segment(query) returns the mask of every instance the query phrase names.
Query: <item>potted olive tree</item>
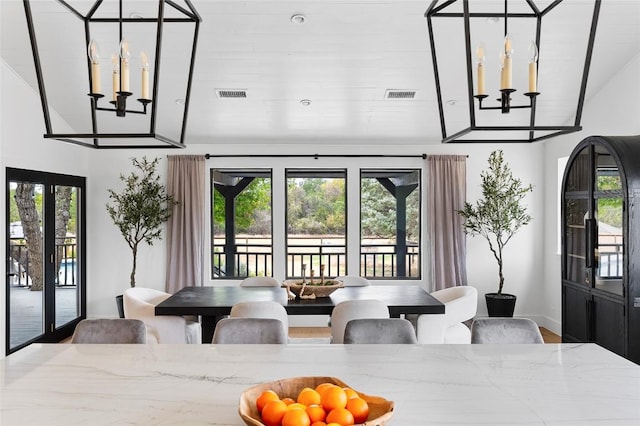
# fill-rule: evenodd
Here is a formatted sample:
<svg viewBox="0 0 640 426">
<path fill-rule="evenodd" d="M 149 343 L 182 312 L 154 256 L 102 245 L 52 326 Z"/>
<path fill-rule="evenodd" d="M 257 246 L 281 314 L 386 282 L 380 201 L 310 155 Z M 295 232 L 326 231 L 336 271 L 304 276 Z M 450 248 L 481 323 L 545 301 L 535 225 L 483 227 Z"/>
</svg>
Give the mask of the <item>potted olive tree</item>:
<svg viewBox="0 0 640 426">
<path fill-rule="evenodd" d="M 160 183 L 156 169 L 160 159 L 156 158 L 150 161 L 144 156 L 141 161 L 135 158 L 131 159 L 135 170 L 127 176 L 120 174 L 120 180 L 124 183 L 124 187 L 120 193 L 109 188 L 109 198 L 113 204 L 107 203 L 106 208 L 110 217 L 123 236 L 132 251 L 132 269 L 130 275 L 130 286 L 135 287 L 136 264 L 139 244 L 143 242 L 153 246 L 154 241 L 161 239 L 161 225 L 171 217 L 172 209 L 175 202 L 171 196 L 167 194 L 165 186 Z M 122 295 L 118 295 L 116 299 L 120 316 L 124 316 L 122 306 Z"/>
<path fill-rule="evenodd" d="M 516 300 L 516 295 L 503 293 L 504 278 L 503 271 L 503 261 L 504 247 L 520 228 L 528 224 L 532 219 L 522 201 L 527 194 L 533 190 L 532 185 L 524 185 L 521 180 L 514 177 L 508 165 L 505 161 L 501 149 L 491 153 L 488 160 L 489 167 L 480 173 L 482 196 L 474 205 L 465 201 L 464 209 L 457 212 L 464 218 L 463 226 L 465 233 L 473 236 L 480 235 L 486 239 L 490 250 L 498 264 L 498 293 L 486 293 L 485 297 L 489 316 L 513 316 Z"/>
</svg>

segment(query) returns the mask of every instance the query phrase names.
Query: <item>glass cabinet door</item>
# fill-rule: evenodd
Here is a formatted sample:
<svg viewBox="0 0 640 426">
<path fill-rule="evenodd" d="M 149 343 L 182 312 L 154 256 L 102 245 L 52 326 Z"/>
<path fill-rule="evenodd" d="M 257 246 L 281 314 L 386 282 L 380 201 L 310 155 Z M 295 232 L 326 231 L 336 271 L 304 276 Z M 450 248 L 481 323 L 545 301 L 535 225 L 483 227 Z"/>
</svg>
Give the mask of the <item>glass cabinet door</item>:
<svg viewBox="0 0 640 426">
<path fill-rule="evenodd" d="M 565 199 L 565 234 L 564 238 L 565 244 L 565 279 L 572 282 L 586 285 L 590 285 L 590 276 L 586 261 L 587 241 L 587 229 L 589 216 L 588 199 Z"/>
<path fill-rule="evenodd" d="M 593 174 L 590 157 L 590 148 L 587 146 L 575 157 L 569 167 L 564 186 L 564 216 L 565 220 L 564 231 L 564 279 L 574 283 L 590 286 L 592 279 L 590 268 L 592 262 L 587 260 L 588 248 L 588 240 L 592 234 L 593 222 L 590 214 L 589 191 Z"/>
<path fill-rule="evenodd" d="M 595 146 L 595 154 L 594 215 L 597 220 L 597 240 L 595 249 L 596 259 L 595 288 L 619 295 L 623 295 L 623 234 L 623 206 L 624 200 L 620 174 L 617 166 L 611 156 L 600 146 Z"/>
<path fill-rule="evenodd" d="M 564 190 L 566 193 L 579 192 L 585 192 L 589 191 L 590 182 L 592 175 L 592 169 L 590 164 L 589 147 L 585 147 L 575 158 L 570 167 L 565 184 Z"/>
</svg>

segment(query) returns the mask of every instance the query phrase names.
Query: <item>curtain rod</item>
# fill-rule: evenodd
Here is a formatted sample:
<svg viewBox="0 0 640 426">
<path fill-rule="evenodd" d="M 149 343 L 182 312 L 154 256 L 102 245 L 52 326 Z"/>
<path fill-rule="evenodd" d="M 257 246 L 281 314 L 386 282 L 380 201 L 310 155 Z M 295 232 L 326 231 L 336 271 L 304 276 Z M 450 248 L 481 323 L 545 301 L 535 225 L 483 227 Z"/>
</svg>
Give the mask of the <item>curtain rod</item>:
<svg viewBox="0 0 640 426">
<path fill-rule="evenodd" d="M 362 157 L 373 158 L 419 158 L 426 159 L 428 155 L 424 153 L 419 155 L 388 155 L 380 154 L 382 155 L 350 154 L 282 154 L 278 155 L 262 154 L 232 155 L 223 155 L 205 154 L 205 159 L 216 158 L 227 158 L 231 157 L 240 158 L 292 158 L 312 158 L 317 159 L 321 157 L 338 158 L 358 158 Z"/>
</svg>

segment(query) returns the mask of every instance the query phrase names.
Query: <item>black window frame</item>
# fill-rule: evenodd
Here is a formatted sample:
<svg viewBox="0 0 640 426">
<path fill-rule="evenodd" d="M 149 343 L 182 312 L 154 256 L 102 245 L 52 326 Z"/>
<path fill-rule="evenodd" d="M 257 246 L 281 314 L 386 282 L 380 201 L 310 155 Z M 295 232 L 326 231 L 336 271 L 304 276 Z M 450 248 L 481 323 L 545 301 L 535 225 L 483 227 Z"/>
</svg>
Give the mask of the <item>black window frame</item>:
<svg viewBox="0 0 640 426">
<path fill-rule="evenodd" d="M 358 247 L 359 249 L 358 266 L 359 274 L 364 277 L 371 280 L 422 280 L 423 234 L 422 235 L 423 222 L 423 189 L 422 168 L 407 168 L 403 167 L 393 168 L 367 167 L 359 170 L 359 192 L 360 215 L 362 219 L 362 184 L 363 178 L 394 177 L 400 173 L 417 174 L 418 204 L 418 229 L 417 231 L 419 240 L 416 245 L 418 252 L 412 256 L 418 261 L 417 270 L 417 276 L 410 276 L 411 267 L 409 267 L 405 276 L 397 276 L 397 262 L 392 262 L 392 269 L 395 273 L 390 276 L 385 275 L 383 266 L 383 275 L 371 275 L 367 274 L 366 266 L 367 254 L 363 250 L 362 220 L 360 220 L 359 241 Z M 396 236 L 396 247 L 393 252 L 397 257 L 397 233 Z M 411 256 L 408 250 L 406 255 Z M 407 195 L 411 195 L 412 191 Z"/>
<path fill-rule="evenodd" d="M 331 167 L 327 168 L 312 168 L 284 167 L 284 174 L 285 198 L 284 214 L 285 244 L 285 257 L 284 261 L 285 273 L 285 279 L 292 279 L 301 278 L 301 276 L 289 273 L 295 269 L 296 262 L 290 262 L 291 256 L 301 256 L 300 264 L 304 263 L 305 256 L 309 258 L 308 262 L 311 265 L 315 256 L 321 257 L 327 253 L 322 253 L 322 245 L 319 254 L 302 255 L 290 252 L 289 237 L 289 200 L 288 181 L 290 177 L 315 178 L 343 178 L 345 191 L 344 196 L 345 221 L 343 253 L 337 254 L 338 260 L 338 264 L 337 271 L 330 268 L 331 262 L 325 272 L 325 277 L 332 277 L 348 275 L 349 268 L 348 261 L 348 217 L 349 211 L 348 172 L 347 168 L 342 167 L 340 168 Z M 307 276 L 311 274 L 309 268 L 306 272 Z M 344 265 L 344 269 L 339 268 L 342 263 Z M 317 271 L 315 276 L 320 276 L 319 271 Z"/>
<path fill-rule="evenodd" d="M 266 255 L 270 260 L 269 265 L 264 274 L 272 277 L 274 274 L 274 249 L 273 226 L 274 221 L 273 206 L 273 168 L 268 168 L 258 167 L 254 168 L 220 167 L 212 167 L 210 170 L 210 245 L 211 252 L 210 267 L 210 278 L 213 280 L 238 279 L 243 279 L 249 277 L 249 268 L 246 275 L 226 275 L 228 274 L 220 275 L 220 271 L 216 271 L 216 264 L 215 259 L 216 255 L 215 248 L 215 210 L 214 201 L 216 188 L 215 177 L 215 173 L 220 172 L 249 177 L 268 177 L 270 181 L 270 215 L 271 213 L 270 228 L 271 241 L 270 248 L 270 253 Z M 236 254 L 236 259 L 240 258 Z M 225 230 L 226 228 L 226 220 L 225 222 Z M 271 273 L 267 274 L 268 270 Z"/>
</svg>

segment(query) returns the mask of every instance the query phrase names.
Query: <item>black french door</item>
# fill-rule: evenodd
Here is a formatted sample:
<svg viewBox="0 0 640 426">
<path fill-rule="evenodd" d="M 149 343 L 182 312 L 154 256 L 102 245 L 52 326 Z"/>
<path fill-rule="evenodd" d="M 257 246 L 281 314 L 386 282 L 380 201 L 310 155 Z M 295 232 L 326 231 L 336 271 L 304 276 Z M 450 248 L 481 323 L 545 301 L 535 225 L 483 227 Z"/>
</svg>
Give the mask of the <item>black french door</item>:
<svg viewBox="0 0 640 426">
<path fill-rule="evenodd" d="M 85 264 L 85 215 L 86 179 L 82 177 L 11 168 L 6 168 L 6 354 L 12 353 L 34 342 L 58 342 L 71 335 L 78 321 L 86 317 Z"/>
</svg>

